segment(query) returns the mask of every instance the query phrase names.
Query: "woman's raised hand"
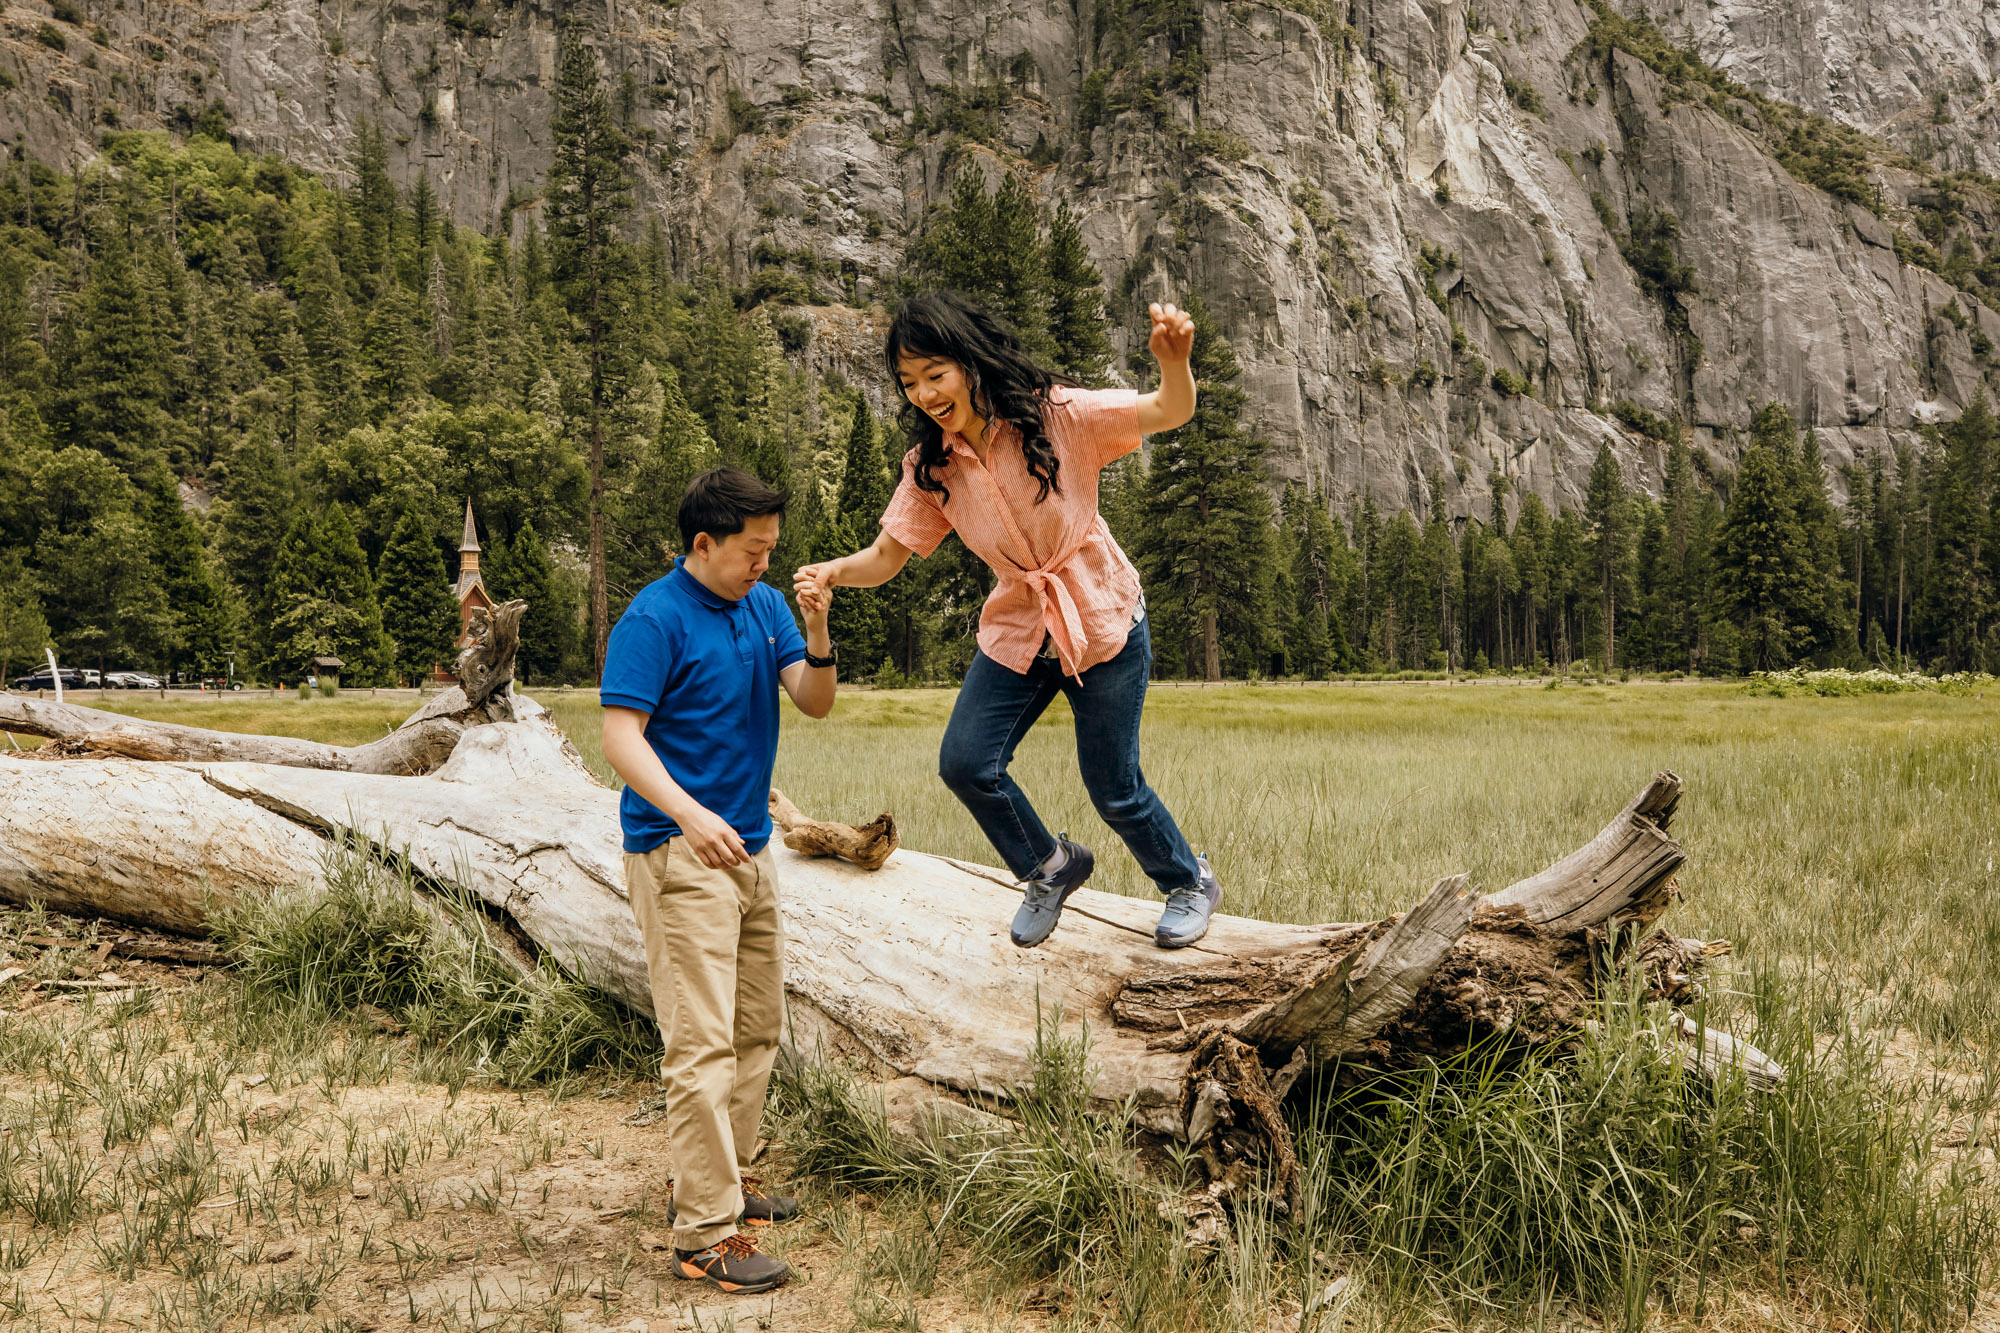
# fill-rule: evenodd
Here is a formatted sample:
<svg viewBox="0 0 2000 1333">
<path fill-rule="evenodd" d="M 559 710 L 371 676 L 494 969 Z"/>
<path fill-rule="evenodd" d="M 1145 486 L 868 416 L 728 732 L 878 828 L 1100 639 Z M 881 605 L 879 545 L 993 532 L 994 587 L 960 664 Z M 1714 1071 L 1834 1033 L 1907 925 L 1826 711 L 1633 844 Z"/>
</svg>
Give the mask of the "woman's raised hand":
<svg viewBox="0 0 2000 1333">
<path fill-rule="evenodd" d="M 1149 306 L 1152 325 L 1149 341 L 1149 347 L 1156 359 L 1162 362 L 1173 361 L 1186 362 L 1191 355 L 1194 332 L 1192 317 L 1171 303 L 1156 303 Z"/>
</svg>

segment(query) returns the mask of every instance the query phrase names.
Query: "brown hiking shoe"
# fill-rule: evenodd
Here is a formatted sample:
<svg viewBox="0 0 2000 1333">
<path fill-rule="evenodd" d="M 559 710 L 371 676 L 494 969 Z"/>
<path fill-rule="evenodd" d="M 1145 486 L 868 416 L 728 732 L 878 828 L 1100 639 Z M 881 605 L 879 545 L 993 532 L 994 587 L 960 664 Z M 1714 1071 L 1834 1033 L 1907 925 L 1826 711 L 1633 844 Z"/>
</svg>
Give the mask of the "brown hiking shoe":
<svg viewBox="0 0 2000 1333">
<path fill-rule="evenodd" d="M 794 1219 L 800 1211 L 796 1197 L 766 1194 L 761 1188 L 760 1177 L 745 1176 L 740 1179 L 741 1191 L 744 1197 L 744 1209 L 737 1220 L 752 1226 L 767 1226 Z M 667 1222 L 670 1227 L 677 1221 L 677 1209 L 674 1201 L 673 1186 L 670 1182 L 668 1191 Z"/>
<path fill-rule="evenodd" d="M 791 1276 L 791 1269 L 784 1261 L 761 1253 L 750 1238 L 739 1232 L 728 1237 L 716 1245 L 700 1251 L 674 1250 L 675 1272 L 683 1279 L 704 1282 L 726 1293 L 751 1294 L 773 1290 L 785 1284 Z"/>
<path fill-rule="evenodd" d="M 744 1210 L 741 1220 L 753 1226 L 766 1226 L 791 1220 L 799 1214 L 797 1197 L 767 1194 L 763 1191 L 759 1177 L 743 1176 L 740 1183 L 744 1199 Z"/>
</svg>

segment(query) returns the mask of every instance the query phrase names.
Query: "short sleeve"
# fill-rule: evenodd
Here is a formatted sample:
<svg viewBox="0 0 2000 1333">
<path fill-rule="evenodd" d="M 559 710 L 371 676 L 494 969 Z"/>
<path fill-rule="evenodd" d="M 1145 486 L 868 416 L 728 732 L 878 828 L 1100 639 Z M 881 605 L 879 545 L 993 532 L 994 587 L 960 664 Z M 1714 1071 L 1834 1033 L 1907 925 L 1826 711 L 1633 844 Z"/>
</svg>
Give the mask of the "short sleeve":
<svg viewBox="0 0 2000 1333">
<path fill-rule="evenodd" d="M 599 692 L 600 705 L 635 709 L 650 716 L 657 710 L 666 691 L 672 666 L 678 655 L 672 633 L 653 616 L 629 611 L 615 623 L 609 638 Z"/>
<path fill-rule="evenodd" d="M 1101 469 L 1138 449 L 1142 442 L 1137 409 L 1138 391 L 1131 389 L 1068 389 L 1058 407 L 1071 438 L 1070 445 Z"/>
<path fill-rule="evenodd" d="M 782 594 L 772 589 L 770 614 L 773 632 L 771 636 L 776 648 L 778 670 L 782 671 L 808 655 L 805 643 L 789 605 Z"/>
<path fill-rule="evenodd" d="M 889 535 L 921 557 L 928 557 L 953 530 L 953 525 L 943 510 L 940 496 L 917 487 L 914 472 L 915 453 L 904 458 L 903 475 L 879 524 Z"/>
</svg>

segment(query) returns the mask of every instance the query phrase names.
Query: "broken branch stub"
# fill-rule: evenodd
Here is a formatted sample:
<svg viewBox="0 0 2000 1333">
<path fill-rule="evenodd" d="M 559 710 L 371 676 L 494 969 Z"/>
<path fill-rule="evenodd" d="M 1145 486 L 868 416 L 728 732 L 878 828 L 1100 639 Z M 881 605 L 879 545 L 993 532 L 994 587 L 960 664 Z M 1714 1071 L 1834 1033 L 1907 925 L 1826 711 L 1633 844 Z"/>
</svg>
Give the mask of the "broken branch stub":
<svg viewBox="0 0 2000 1333">
<path fill-rule="evenodd" d="M 872 871 L 880 869 L 899 845 L 899 835 L 892 813 L 885 811 L 867 824 L 856 826 L 815 820 L 803 815 L 779 789 L 770 790 L 769 807 L 774 821 L 784 833 L 784 846 L 808 856 L 835 856 Z"/>
</svg>

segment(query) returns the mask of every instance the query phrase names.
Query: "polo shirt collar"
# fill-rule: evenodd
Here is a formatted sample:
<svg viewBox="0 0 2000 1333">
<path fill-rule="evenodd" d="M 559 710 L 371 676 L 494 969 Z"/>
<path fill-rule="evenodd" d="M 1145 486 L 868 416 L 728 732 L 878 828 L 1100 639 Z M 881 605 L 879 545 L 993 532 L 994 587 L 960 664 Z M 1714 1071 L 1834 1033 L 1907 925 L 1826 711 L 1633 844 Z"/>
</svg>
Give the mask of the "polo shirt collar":
<svg viewBox="0 0 2000 1333">
<path fill-rule="evenodd" d="M 674 573 L 679 576 L 672 581 L 682 592 L 701 604 L 717 610 L 732 611 L 741 605 L 741 601 L 731 601 L 717 595 L 685 568 L 686 560 L 684 556 L 675 558 Z"/>
</svg>

